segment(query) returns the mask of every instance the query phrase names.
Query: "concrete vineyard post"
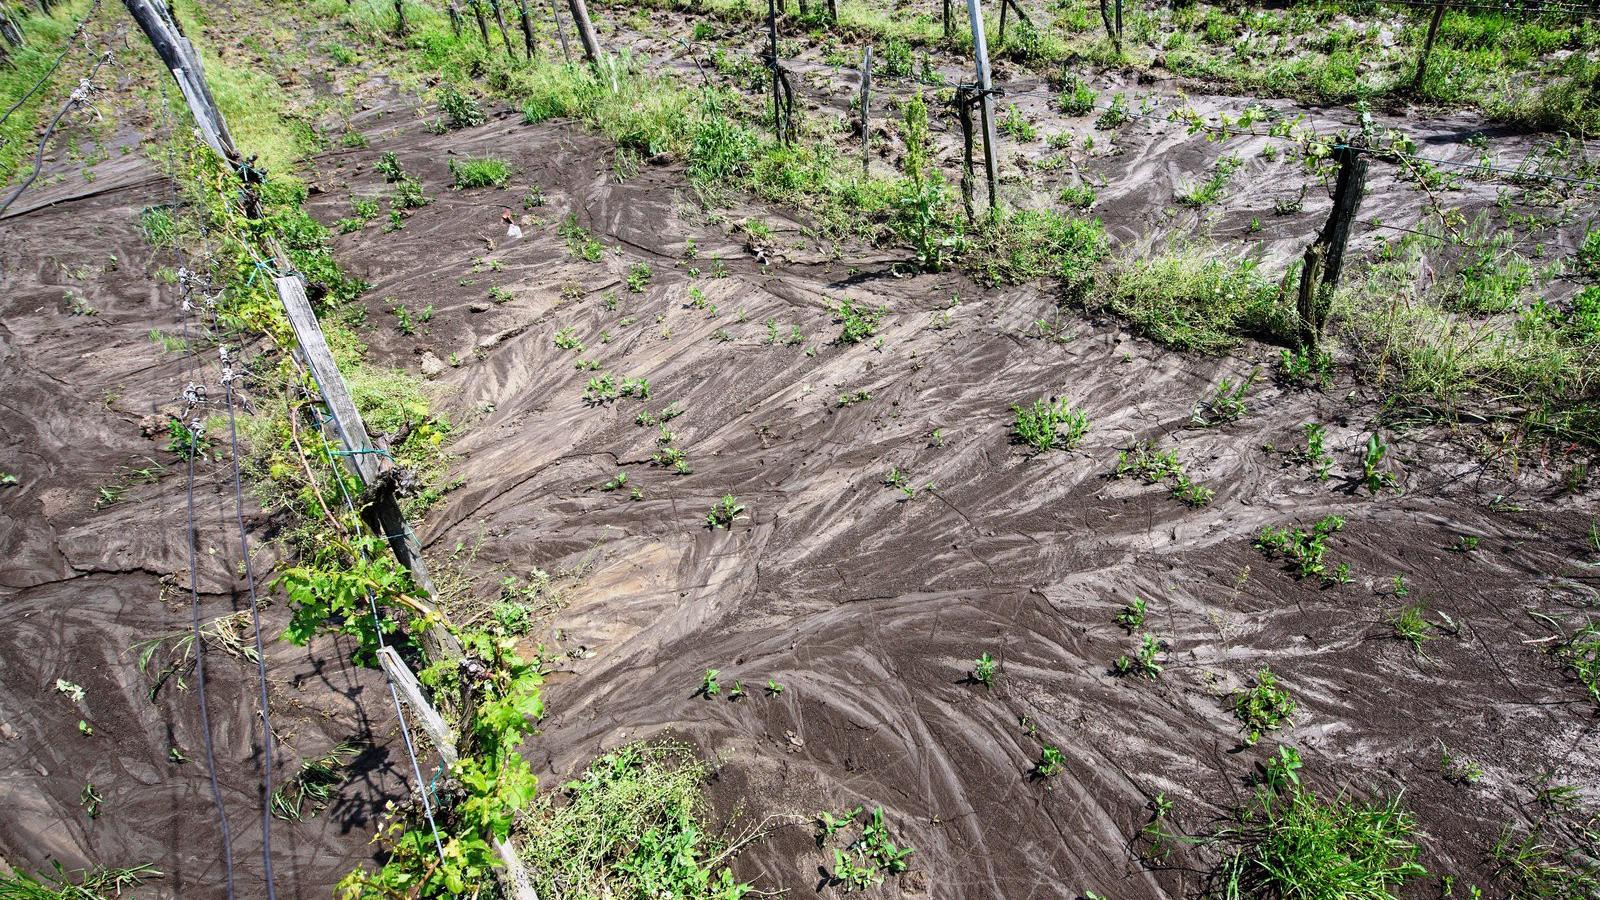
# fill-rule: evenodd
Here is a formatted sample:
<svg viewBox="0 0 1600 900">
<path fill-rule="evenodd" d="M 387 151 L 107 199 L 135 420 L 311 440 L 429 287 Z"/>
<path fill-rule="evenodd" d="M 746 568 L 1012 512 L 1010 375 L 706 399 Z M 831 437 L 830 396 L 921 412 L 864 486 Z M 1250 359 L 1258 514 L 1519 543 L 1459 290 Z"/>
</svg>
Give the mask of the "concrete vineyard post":
<svg viewBox="0 0 1600 900">
<path fill-rule="evenodd" d="M 1425 77 L 1428 64 L 1448 0 L 1436 0 L 1422 50 L 1412 82 L 1412 92 L 1417 93 L 1421 91 Z"/>
<path fill-rule="evenodd" d="M 992 106 L 992 90 L 988 54 L 979 0 L 967 0 L 975 56 L 979 106 L 983 136 L 986 176 L 989 192 L 989 203 L 991 211 L 998 210 L 997 184 L 998 176 L 995 152 L 997 141 Z"/>
<path fill-rule="evenodd" d="M 1333 207 L 1323 228 L 1305 254 L 1297 299 L 1297 310 L 1300 328 L 1300 344 L 1307 349 L 1316 349 L 1325 325 L 1332 297 L 1340 279 L 1345 252 L 1364 191 L 1367 169 L 1364 145 L 1358 141 L 1336 145 L 1334 156 L 1339 165 L 1335 187 Z"/>
<path fill-rule="evenodd" d="M 867 176 L 870 166 L 870 97 L 872 62 L 872 48 L 869 44 L 864 52 L 860 83 L 860 100 L 862 131 L 862 154 L 863 176 Z"/>
<path fill-rule="evenodd" d="M 585 0 L 569 0 L 569 6 L 579 38 L 583 48 L 586 60 L 592 64 L 597 63 L 600 55 L 599 45 L 589 17 Z"/>
</svg>

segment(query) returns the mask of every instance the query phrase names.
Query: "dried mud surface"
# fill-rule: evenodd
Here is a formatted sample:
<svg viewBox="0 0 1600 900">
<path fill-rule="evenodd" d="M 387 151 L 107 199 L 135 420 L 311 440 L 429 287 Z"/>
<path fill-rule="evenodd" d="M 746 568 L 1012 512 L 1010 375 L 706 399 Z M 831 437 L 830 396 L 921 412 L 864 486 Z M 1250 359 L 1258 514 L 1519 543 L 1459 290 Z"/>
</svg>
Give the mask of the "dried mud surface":
<svg viewBox="0 0 1600 900">
<path fill-rule="evenodd" d="M 900 277 L 898 251 L 815 245 L 803 214 L 750 205 L 700 212 L 678 167 L 649 164 L 619 184 L 608 143 L 570 122 L 527 126 L 505 111 L 484 127 L 433 136 L 412 103 L 371 96 L 353 122 L 372 144 L 318 158 L 312 210 L 327 223 L 348 213 L 348 197 L 387 193 L 371 163 L 392 150 L 435 200 L 392 234 L 375 224 L 336 241 L 340 262 L 371 282 L 365 331 L 377 361 L 432 374 L 464 429 L 454 473 L 463 480 L 421 529 L 437 568 L 468 547 L 481 601 L 502 575 L 583 568 L 561 607 L 532 639 L 556 657 L 542 732 L 525 747 L 549 790 L 595 754 L 635 739 L 672 734 L 721 762 L 711 789 L 718 813 L 769 832 L 738 857 L 735 870 L 761 887 L 811 895 L 826 875 L 808 820 L 819 810 L 882 805 L 896 841 L 916 847 L 911 872 L 879 893 L 959 898 L 1192 895 L 1209 860 L 1194 850 L 1149 869 L 1130 844 L 1158 791 L 1178 801 L 1177 822 L 1198 833 L 1249 795 L 1248 775 L 1277 739 L 1247 749 L 1225 699 L 1269 664 L 1301 707 L 1282 739 L 1300 748 L 1318 790 L 1403 794 L 1423 829 L 1427 868 L 1490 884 L 1484 849 L 1529 798 L 1531 779 L 1548 770 L 1597 798 L 1596 713 L 1531 640 L 1547 635 L 1525 611 L 1567 615 L 1592 603 L 1591 499 L 1560 494 L 1536 462 L 1514 476 L 1429 430 L 1396 442 L 1402 490 L 1374 500 L 1353 483 L 1372 410 L 1350 384 L 1317 394 L 1259 384 L 1244 420 L 1214 430 L 1189 427 L 1191 406 L 1217 382 L 1268 362 L 1268 347 L 1217 360 L 1163 351 L 1112 323 L 1062 313 L 1044 288 L 984 289 L 956 275 Z M 0 495 L 0 858 L 24 867 L 153 864 L 167 873 L 151 896 L 220 897 L 221 870 L 192 689 L 151 691 L 132 644 L 188 628 L 185 477 L 140 422 L 176 408 L 191 363 L 147 337 L 179 329 L 178 301 L 136 224 L 141 208 L 170 202 L 170 187 L 136 154 L 43 189 L 0 223 L 0 468 L 20 478 Z M 328 811 L 272 830 L 280 897 L 318 897 L 363 857 L 382 802 L 408 793 L 381 676 L 349 666 L 347 647 L 270 645 L 279 784 L 298 762 L 353 736 L 367 746 Z M 1259 252 L 1272 261 L 1296 255 L 1327 209 L 1314 190 L 1300 215 L 1266 217 L 1300 182 L 1251 155 L 1220 215 L 1170 212 L 1173 189 L 1205 173 L 1223 147 L 1135 123 L 1117 151 L 1087 164 L 1102 182 L 1096 212 L 1125 249 L 1177 233 L 1237 237 L 1259 215 Z M 212 651 L 210 705 L 243 896 L 259 896 L 259 748 L 252 665 Z M 202 611 L 208 618 L 244 608 L 226 462 L 199 466 L 195 488 Z M 1306 524 L 1327 513 L 1347 518 L 1329 561 L 1350 563 L 1356 583 L 1331 589 L 1297 579 L 1251 546 L 1262 525 Z M 1066 395 L 1095 423 L 1079 450 L 1030 456 L 1009 440 L 1010 403 Z M 1142 438 L 1177 447 L 1191 477 L 1217 490 L 1211 506 L 1193 511 L 1157 487 L 1107 477 L 1119 450 Z M 1116 679 L 1109 666 L 1136 643 L 1112 618 L 1134 596 L 1146 597 L 1167 670 L 1158 682 Z M 1386 586 L 1403 572 L 1415 599 L 1463 624 L 1419 658 L 1384 622 L 1400 605 Z M 449 158 L 486 153 L 510 160 L 517 172 L 507 191 L 450 191 Z M 1325 422 L 1338 464 L 1325 484 L 1261 446 L 1296 447 L 1309 421 Z M 651 398 L 588 406 L 578 358 L 651 383 Z M 887 309 L 881 344 L 839 345 L 832 307 L 842 297 Z M 683 476 L 651 463 L 657 432 L 634 421 L 675 401 L 687 411 L 669 424 L 694 471 Z M 1362 213 L 1404 225 L 1418 220 L 1418 195 L 1379 174 Z M 150 457 L 168 465 L 163 477 L 98 510 L 97 487 Z M 535 184 L 546 194 L 518 242 L 506 242 L 497 216 Z M 569 213 L 608 247 L 599 264 L 574 259 L 556 227 Z M 775 227 L 771 265 L 763 267 L 729 225 L 752 217 Z M 1440 742 L 1486 771 L 1473 786 L 1440 775 Z M 730 531 L 704 528 L 704 514 L 726 492 L 749 507 Z M 1033 172 L 1009 158 L 1007 192 L 1050 191 L 1057 176 Z M 1044 741 L 1063 749 L 1068 771 L 1050 782 L 1028 777 Z M 967 683 L 973 659 L 987 650 L 1004 662 L 993 690 Z M 637 51 L 692 73 L 668 41 L 633 34 Z M 851 83 L 806 94 L 815 113 L 845 111 Z M 415 337 L 392 327 L 395 302 L 434 312 Z M 1428 125 L 1439 142 L 1478 129 L 1464 118 Z M 802 345 L 768 344 L 767 320 L 807 336 Z M 722 670 L 723 697 L 695 696 L 705 668 Z M 882 482 L 893 466 L 920 488 L 912 500 Z M 93 821 L 79 802 L 86 781 L 106 796 Z M 1062 325 L 1060 341 L 1025 336 L 1039 318 Z M 597 489 L 621 470 L 643 497 Z M 570 326 L 588 348 L 563 352 L 551 335 Z M 638 262 L 655 273 L 639 294 L 624 285 Z M 54 689 L 58 677 L 86 688 L 81 706 Z M 1240 99 L 1197 96 L 1201 109 L 1239 109 Z M 72 316 L 65 292 L 81 294 L 97 315 Z M 1449 552 L 1461 533 L 1482 537 L 1474 553 Z M 1466 196 L 1488 205 L 1495 188 L 1468 183 Z M 271 525 L 247 510 L 255 548 Z M 1042 101 L 1018 95 L 1030 115 L 1051 117 Z M 837 397 L 860 389 L 871 399 L 840 408 Z M 692 283 L 717 313 L 688 305 Z M 726 699 L 735 678 L 750 696 Z"/>
<path fill-rule="evenodd" d="M 1545 635 L 1523 610 L 1561 610 L 1587 603 L 1586 502 L 1559 499 L 1536 477 L 1512 483 L 1438 434 L 1416 433 L 1398 447 L 1403 490 L 1374 499 L 1355 486 L 1367 415 L 1345 385 L 1324 394 L 1256 387 L 1244 420 L 1215 430 L 1188 427 L 1191 407 L 1216 381 L 1266 361 L 1264 348 L 1219 361 L 1162 351 L 1108 323 L 1067 318 L 1063 342 L 1021 337 L 1035 319 L 1059 319 L 1054 298 L 1035 289 L 984 290 L 956 276 L 895 277 L 896 255 L 852 246 L 830 261 L 781 210 L 735 207 L 713 225 L 688 199 L 681 170 L 649 165 L 619 184 L 603 140 L 560 122 L 529 127 L 507 114 L 482 127 L 436 137 L 404 113 L 361 125 L 373 145 L 322 167 L 324 219 L 343 214 L 345 196 L 382 193 L 370 163 L 389 149 L 435 198 L 395 234 L 369 229 L 339 241 L 339 257 L 369 281 L 368 338 L 384 360 L 434 372 L 471 428 L 455 446 L 463 480 L 422 531 L 436 558 L 468 546 L 484 572 L 588 569 L 540 640 L 563 658 L 549 690 L 550 715 L 528 749 L 549 786 L 618 743 L 658 735 L 686 737 L 722 764 L 713 790 L 720 810 L 775 829 L 740 857 L 737 870 L 763 887 L 812 892 L 826 875 L 808 823 L 818 810 L 882 805 L 897 839 L 917 847 L 912 872 L 888 890 L 945 897 L 1180 896 L 1199 887 L 1205 856 L 1182 853 L 1169 867 L 1144 868 L 1129 847 L 1157 791 L 1177 800 L 1184 826 L 1199 832 L 1248 796 L 1251 768 L 1276 742 L 1247 749 L 1225 699 L 1270 665 L 1301 706 L 1284 740 L 1301 747 L 1319 789 L 1403 794 L 1424 829 L 1427 866 L 1489 883 L 1484 851 L 1543 770 L 1594 785 L 1594 709 L 1527 640 Z M 1352 565 L 1356 583 L 1331 589 L 1297 579 L 1251 546 L 1262 525 L 1307 524 L 1330 513 L 1349 520 L 1329 558 Z M 1009 441 L 1010 403 L 1066 395 L 1095 423 L 1078 451 L 1030 456 Z M 1177 446 L 1190 475 L 1218 492 L 1209 508 L 1190 510 L 1159 488 L 1107 477 L 1118 451 L 1143 438 Z M 1147 597 L 1167 668 L 1159 682 L 1116 679 L 1109 666 L 1135 643 L 1112 619 L 1133 596 Z M 1415 599 L 1463 624 L 1460 637 L 1431 642 L 1421 659 L 1384 624 L 1402 603 L 1386 595 L 1391 575 L 1404 573 Z M 1322 484 L 1261 445 L 1296 446 L 1308 421 L 1328 422 L 1335 477 Z M 450 191 L 448 159 L 492 153 L 518 172 L 506 191 Z M 881 344 L 838 345 L 832 305 L 844 297 L 887 309 Z M 687 411 L 669 424 L 694 471 L 683 476 L 651 463 L 658 431 L 634 421 L 675 401 Z M 648 377 L 651 399 L 586 404 L 584 358 L 619 378 Z M 765 270 L 726 225 L 752 216 L 774 225 L 778 258 Z M 496 217 L 537 184 L 545 196 L 520 241 L 506 242 Z M 568 214 L 608 245 L 601 263 L 575 260 L 557 230 Z M 1475 787 L 1447 783 L 1440 774 L 1440 741 L 1488 773 Z M 1028 777 L 1043 740 L 1063 748 L 1069 772 L 1047 783 Z M 705 528 L 704 514 L 726 492 L 749 507 L 731 531 Z M 391 327 L 394 303 L 435 308 L 415 339 Z M 994 690 L 966 683 L 973 659 L 988 650 L 1004 661 Z M 803 330 L 807 348 L 768 343 L 766 321 Z M 695 696 L 705 668 L 721 670 L 722 698 Z M 921 488 L 912 500 L 882 482 L 892 466 Z M 624 286 L 629 268 L 643 262 L 654 274 L 642 293 Z M 621 470 L 642 497 L 599 488 Z M 570 327 L 587 349 L 559 350 L 551 338 Z M 1481 535 L 1477 552 L 1450 552 L 1459 534 Z M 837 397 L 860 389 L 872 399 L 840 408 Z M 759 691 L 769 677 L 788 688 L 776 699 Z M 689 304 L 693 284 L 717 313 Z M 725 699 L 734 678 L 750 696 Z M 956 295 L 949 326 L 934 324 Z"/>
</svg>

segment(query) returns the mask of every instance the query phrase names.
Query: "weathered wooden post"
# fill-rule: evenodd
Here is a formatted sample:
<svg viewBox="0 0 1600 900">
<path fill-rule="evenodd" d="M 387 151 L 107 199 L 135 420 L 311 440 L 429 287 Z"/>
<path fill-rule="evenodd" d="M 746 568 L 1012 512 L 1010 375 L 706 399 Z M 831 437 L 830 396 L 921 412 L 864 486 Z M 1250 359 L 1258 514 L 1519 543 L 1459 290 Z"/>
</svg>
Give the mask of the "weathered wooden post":
<svg viewBox="0 0 1600 900">
<path fill-rule="evenodd" d="M 827 6 L 829 19 L 832 24 L 837 24 L 839 20 L 837 4 L 837 0 L 827 0 Z"/>
<path fill-rule="evenodd" d="M 987 48 L 979 0 L 967 0 L 975 53 L 978 97 L 983 137 L 986 175 L 989 191 L 989 204 L 992 213 L 998 209 L 997 185 L 998 175 L 995 153 L 997 142 L 992 106 L 992 89 Z"/>
<path fill-rule="evenodd" d="M 1113 0 L 1098 0 L 1103 22 L 1116 53 L 1120 56 L 1122 52 L 1121 6 L 1121 0 L 1115 0 L 1115 13 L 1112 7 Z"/>
<path fill-rule="evenodd" d="M 407 29 L 405 14 L 404 0 L 394 0 L 394 6 L 396 17 L 396 25 L 395 36 L 398 38 L 403 38 Z"/>
<path fill-rule="evenodd" d="M 534 57 L 536 49 L 536 42 L 527 0 L 518 0 L 520 27 L 523 36 L 525 53 L 530 62 Z"/>
<path fill-rule="evenodd" d="M 1351 230 L 1364 192 L 1367 168 L 1364 143 L 1359 138 L 1336 145 L 1334 155 L 1339 167 L 1336 178 L 1333 206 L 1327 221 L 1305 254 L 1297 300 L 1301 347 L 1313 350 L 1317 347 L 1326 322 L 1333 293 L 1337 287 Z"/>
<path fill-rule="evenodd" d="M 482 43 L 487 50 L 491 46 L 487 21 L 483 8 L 483 0 L 468 0 L 469 4 L 477 23 Z"/>
<path fill-rule="evenodd" d="M 508 57 L 514 59 L 515 55 L 500 0 L 490 0 L 491 7 Z"/>
<path fill-rule="evenodd" d="M 585 0 L 569 0 L 569 8 L 587 61 L 592 64 L 598 63 L 600 55 L 600 49 L 588 12 Z"/>
<path fill-rule="evenodd" d="M 555 30 L 563 53 L 564 61 L 570 65 L 572 61 L 568 39 L 565 32 L 565 27 L 559 13 L 559 5 L 557 0 L 550 0 L 550 5 L 555 26 Z"/>
<path fill-rule="evenodd" d="M 963 138 L 963 160 L 960 185 L 966 219 L 970 225 L 974 220 L 974 168 L 973 163 L 974 139 L 971 112 L 975 99 L 972 85 L 962 84 L 957 87 L 954 103 Z"/>
<path fill-rule="evenodd" d="M 948 41 L 953 37 L 954 27 L 952 0 L 941 0 L 941 11 L 942 33 L 945 40 Z"/>
<path fill-rule="evenodd" d="M 1417 94 L 1421 91 L 1430 57 L 1448 0 L 1436 0 L 1423 48 L 1412 83 L 1412 92 Z"/>
<path fill-rule="evenodd" d="M 786 131 L 783 120 L 781 85 L 776 24 L 776 0 L 768 0 L 769 57 L 767 61 L 771 71 L 775 136 L 780 144 L 786 143 Z"/>
<path fill-rule="evenodd" d="M 869 43 L 864 52 L 860 78 L 860 100 L 862 135 L 862 160 L 864 177 L 869 173 L 870 165 L 870 97 L 872 66 L 872 47 Z"/>
<path fill-rule="evenodd" d="M 446 10 L 451 23 L 454 36 L 460 38 L 462 26 L 459 10 L 453 0 L 449 0 L 451 1 L 446 3 Z"/>
</svg>

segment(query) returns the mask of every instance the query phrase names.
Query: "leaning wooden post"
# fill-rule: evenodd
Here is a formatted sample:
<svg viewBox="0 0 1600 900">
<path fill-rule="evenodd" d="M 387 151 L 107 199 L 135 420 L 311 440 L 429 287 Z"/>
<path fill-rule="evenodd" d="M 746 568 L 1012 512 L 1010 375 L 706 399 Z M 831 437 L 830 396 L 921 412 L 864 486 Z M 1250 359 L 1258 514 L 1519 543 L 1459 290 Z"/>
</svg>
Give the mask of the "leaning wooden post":
<svg viewBox="0 0 1600 900">
<path fill-rule="evenodd" d="M 439 711 L 427 700 L 417 677 L 393 648 L 386 645 L 376 651 L 378 662 L 386 673 L 397 694 L 411 710 L 421 728 L 439 753 L 444 769 L 449 770 L 460 761 L 459 751 L 453 734 Z M 519 857 L 509 841 L 493 839 L 494 846 L 504 868 L 499 878 L 514 900 L 540 900 Z"/>
<path fill-rule="evenodd" d="M 1428 64 L 1437 34 L 1441 24 L 1447 0 L 1436 0 L 1421 56 L 1416 69 L 1412 84 L 1412 92 L 1417 94 L 1421 91 Z"/>
<path fill-rule="evenodd" d="M 446 2 L 446 10 L 450 20 L 454 36 L 460 38 L 462 27 L 459 10 L 454 2 Z"/>
<path fill-rule="evenodd" d="M 528 6 L 528 0 L 518 0 L 520 27 L 523 36 L 525 53 L 530 61 L 535 57 L 536 43 L 530 12 Z"/>
<path fill-rule="evenodd" d="M 870 163 L 870 97 L 872 66 L 872 47 L 870 43 L 865 49 L 860 78 L 860 100 L 862 135 L 862 160 L 864 177 L 869 173 Z"/>
<path fill-rule="evenodd" d="M 978 0 L 967 0 L 976 61 L 978 97 L 983 135 L 986 175 L 989 191 L 989 204 L 992 212 L 998 209 L 997 185 L 998 175 L 995 151 L 998 145 L 992 107 L 992 91 L 988 55 L 981 11 Z"/>
<path fill-rule="evenodd" d="M 1341 142 L 1335 147 L 1334 156 L 1339 165 L 1335 186 L 1333 206 L 1327 221 L 1305 255 L 1297 301 L 1302 348 L 1316 349 L 1325 326 L 1333 294 L 1341 277 L 1344 258 L 1350 235 L 1364 191 L 1367 167 L 1363 144 L 1359 138 L 1348 143 Z"/>
<path fill-rule="evenodd" d="M 488 24 L 483 9 L 483 0 L 468 0 L 477 23 L 482 43 L 486 49 L 491 46 L 489 36 Z"/>
<path fill-rule="evenodd" d="M 401 38 L 405 36 L 407 29 L 404 0 L 394 0 L 394 6 L 396 14 L 396 37 Z"/>
<path fill-rule="evenodd" d="M 563 53 L 564 61 L 570 65 L 572 61 L 569 44 L 564 25 L 559 13 L 559 5 L 557 0 L 549 0 L 556 32 Z"/>
<path fill-rule="evenodd" d="M 569 8 L 587 61 L 592 64 L 598 63 L 600 55 L 600 49 L 588 12 L 585 0 L 569 0 Z"/>
<path fill-rule="evenodd" d="M 500 0 L 490 0 L 492 10 L 508 57 L 514 59 L 515 55 Z"/>
<path fill-rule="evenodd" d="M 786 143 L 786 130 L 782 121 L 783 117 L 776 22 L 776 0 L 768 0 L 768 10 L 769 54 L 768 64 L 771 70 L 771 77 L 773 100 L 773 110 L 775 134 L 778 142 L 782 144 Z"/>
<path fill-rule="evenodd" d="M 1109 38 L 1113 43 L 1115 52 L 1120 56 L 1122 51 L 1121 40 L 1120 15 L 1120 0 L 1116 0 L 1116 11 L 1114 20 L 1111 4 L 1113 0 L 1098 0 L 1103 22 Z"/>
</svg>

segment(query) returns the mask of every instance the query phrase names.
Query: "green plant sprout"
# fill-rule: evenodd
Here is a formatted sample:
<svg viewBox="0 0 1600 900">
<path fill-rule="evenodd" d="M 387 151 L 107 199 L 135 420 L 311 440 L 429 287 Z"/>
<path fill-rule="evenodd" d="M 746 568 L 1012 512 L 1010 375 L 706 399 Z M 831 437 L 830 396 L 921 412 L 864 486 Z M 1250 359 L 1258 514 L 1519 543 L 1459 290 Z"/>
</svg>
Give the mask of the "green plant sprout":
<svg viewBox="0 0 1600 900">
<path fill-rule="evenodd" d="M 999 674 L 999 662 L 986 651 L 976 661 L 970 677 L 974 683 L 981 684 L 988 688 L 993 688 Z"/>
<path fill-rule="evenodd" d="M 1255 673 L 1255 683 L 1251 688 L 1235 695 L 1232 704 L 1234 713 L 1245 729 L 1247 745 L 1254 745 L 1266 732 L 1280 729 L 1286 724 L 1291 724 L 1296 705 L 1289 693 L 1278 685 L 1277 676 L 1268 668 L 1264 667 Z"/>
<path fill-rule="evenodd" d="M 1118 612 L 1115 618 L 1116 623 L 1120 625 L 1131 633 L 1141 628 L 1146 620 L 1147 604 L 1144 599 L 1136 597 Z"/>
<path fill-rule="evenodd" d="M 1065 398 L 1037 399 L 1029 408 L 1014 404 L 1011 408 L 1015 415 L 1014 434 L 1018 441 L 1031 447 L 1038 453 L 1054 449 L 1071 450 L 1077 447 L 1090 426 L 1089 418 L 1084 411 L 1072 407 Z"/>
<path fill-rule="evenodd" d="M 1116 675 L 1124 677 L 1137 677 L 1149 680 L 1154 680 L 1160 677 L 1163 667 L 1155 661 L 1162 648 L 1159 640 L 1149 633 L 1145 633 L 1132 656 L 1126 654 L 1119 656 L 1113 665 L 1113 670 Z"/>
<path fill-rule="evenodd" d="M 1066 761 L 1063 753 L 1058 747 L 1046 743 L 1041 750 L 1041 755 L 1033 770 L 1038 777 L 1047 779 L 1052 778 L 1065 771 Z"/>
<path fill-rule="evenodd" d="M 744 505 L 739 503 L 732 494 L 726 494 L 713 506 L 711 511 L 706 517 L 707 527 L 713 529 L 719 528 L 730 529 L 735 520 L 742 517 L 746 509 Z"/>
<path fill-rule="evenodd" d="M 711 668 L 707 668 L 704 673 L 702 682 L 698 693 L 706 699 L 714 698 L 722 692 L 718 679 L 721 670 Z"/>
</svg>

